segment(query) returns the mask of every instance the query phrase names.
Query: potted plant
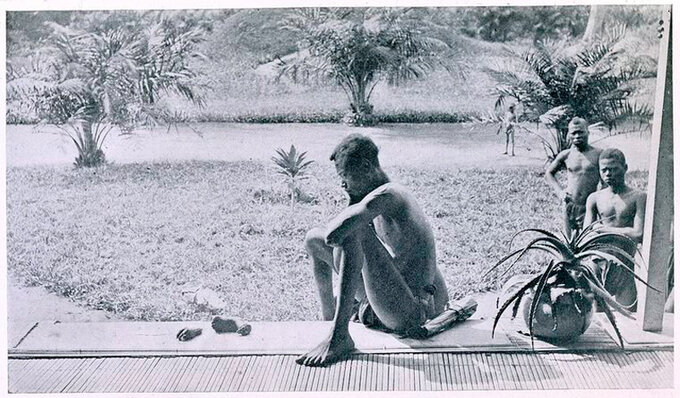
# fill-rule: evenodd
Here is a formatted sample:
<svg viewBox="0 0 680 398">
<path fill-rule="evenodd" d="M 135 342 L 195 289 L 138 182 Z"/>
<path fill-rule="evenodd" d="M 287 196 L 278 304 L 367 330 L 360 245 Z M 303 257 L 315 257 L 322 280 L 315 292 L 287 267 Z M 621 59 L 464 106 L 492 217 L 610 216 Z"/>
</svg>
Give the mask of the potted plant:
<svg viewBox="0 0 680 398">
<path fill-rule="evenodd" d="M 523 306 L 523 317 L 528 327 L 532 343 L 535 336 L 551 340 L 568 340 L 577 337 L 585 332 L 590 324 L 596 305 L 604 312 L 616 332 L 621 348 L 623 343 L 612 309 L 616 310 L 623 315 L 632 318 L 630 311 L 616 301 L 614 297 L 605 290 L 600 273 L 590 260 L 598 260 L 608 261 L 621 267 L 649 287 L 634 271 L 635 259 L 621 247 L 635 247 L 635 242 L 623 235 L 612 233 L 598 233 L 597 229 L 598 223 L 593 223 L 569 239 L 563 233 L 561 237 L 542 229 L 526 229 L 517 233 L 513 238 L 522 233 L 533 232 L 540 235 L 521 248 L 510 252 L 494 265 L 487 274 L 508 261 L 513 260 L 504 273 L 508 272 L 527 252 L 537 250 L 547 253 L 553 257 L 546 267 L 536 275 L 532 275 L 519 283 L 514 283 L 510 296 L 499 308 L 493 323 L 492 336 L 502 314 L 513 304 L 512 317 L 516 317 L 520 307 Z"/>
</svg>

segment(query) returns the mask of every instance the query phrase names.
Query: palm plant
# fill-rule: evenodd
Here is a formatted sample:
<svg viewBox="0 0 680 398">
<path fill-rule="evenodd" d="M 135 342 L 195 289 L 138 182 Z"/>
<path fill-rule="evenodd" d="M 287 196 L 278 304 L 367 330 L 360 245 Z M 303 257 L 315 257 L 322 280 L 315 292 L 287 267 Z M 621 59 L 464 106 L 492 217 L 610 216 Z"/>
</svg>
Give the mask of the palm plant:
<svg viewBox="0 0 680 398">
<path fill-rule="evenodd" d="M 520 283 L 500 307 L 494 321 L 492 335 L 504 311 L 512 304 L 512 317 L 515 318 L 522 302 L 524 319 L 528 326 L 533 345 L 534 336 L 556 339 L 567 339 L 583 334 L 588 327 L 595 303 L 603 310 L 615 331 L 622 348 L 623 342 L 612 308 L 627 317 L 631 317 L 630 311 L 618 302 L 604 287 L 602 272 L 595 267 L 592 260 L 609 261 L 648 286 L 634 271 L 635 259 L 625 248 L 636 247 L 636 243 L 624 235 L 613 233 L 598 233 L 596 228 L 602 224 L 598 222 L 590 225 L 570 238 L 563 235 L 559 237 L 551 232 L 541 229 L 526 229 L 519 232 L 513 237 L 526 232 L 532 232 L 540 235 L 521 248 L 512 251 L 501 259 L 489 270 L 487 274 L 512 259 L 512 261 L 503 274 L 507 273 L 528 251 L 539 251 L 550 254 L 553 258 L 541 272 Z"/>
<path fill-rule="evenodd" d="M 576 116 L 612 129 L 625 120 L 650 121 L 653 112 L 649 106 L 636 104 L 630 99 L 636 90 L 635 81 L 657 75 L 640 59 L 631 56 L 626 62 L 622 62 L 623 52 L 620 45 L 627 31 L 619 26 L 608 35 L 581 47 L 568 46 L 566 42 L 536 42 L 533 47 L 518 55 L 522 65 L 518 70 L 487 70 L 496 80 L 498 84 L 494 92 L 497 98 L 496 107 L 502 107 L 509 98 L 522 104 L 525 120 L 540 122 L 550 129 L 553 138 L 544 141 L 548 157 L 553 158 L 561 151 L 568 148 L 567 129 L 569 121 Z"/>
<path fill-rule="evenodd" d="M 277 149 L 276 152 L 277 156 L 271 158 L 274 163 L 277 167 L 277 172 L 285 177 L 290 190 L 291 203 L 291 207 L 294 207 L 296 196 L 299 190 L 297 186 L 297 182 L 302 179 L 307 178 L 307 168 L 315 161 L 311 160 L 306 160 L 306 156 L 307 152 L 298 152 L 294 145 L 291 146 L 288 152 L 281 148 Z"/>
<path fill-rule="evenodd" d="M 380 9 L 366 8 L 344 9 L 327 9 L 312 8 L 294 10 L 282 23 L 282 28 L 294 31 L 303 39 L 298 42 L 299 52 L 279 59 L 280 75 L 286 75 L 298 80 L 327 79 L 333 81 L 343 89 L 349 99 L 350 111 L 344 121 L 351 125 L 367 125 L 373 123 L 370 99 L 374 89 L 381 80 L 385 80 L 390 84 L 396 84 L 404 80 L 422 77 L 440 66 L 450 70 L 445 53 L 452 49 L 441 40 L 426 36 L 421 29 L 423 21 L 411 17 L 408 9 Z"/>
<path fill-rule="evenodd" d="M 57 125 L 74 143 L 78 151 L 76 166 L 95 166 L 104 162 L 103 143 L 114 125 L 126 131 L 141 125 L 152 125 L 168 121 L 168 112 L 157 102 L 163 94 L 174 93 L 200 105 L 202 100 L 191 81 L 197 75 L 189 64 L 189 59 L 201 55 L 196 51 L 198 43 L 203 39 L 203 27 L 187 21 L 178 21 L 163 13 L 149 14 L 127 13 L 128 23 L 114 24 L 79 29 L 48 23 L 53 32 L 47 47 L 39 54 L 40 62 L 32 62 L 33 67 L 14 70 L 7 83 L 8 94 L 27 104 L 40 120 L 39 125 L 48 124 Z"/>
</svg>

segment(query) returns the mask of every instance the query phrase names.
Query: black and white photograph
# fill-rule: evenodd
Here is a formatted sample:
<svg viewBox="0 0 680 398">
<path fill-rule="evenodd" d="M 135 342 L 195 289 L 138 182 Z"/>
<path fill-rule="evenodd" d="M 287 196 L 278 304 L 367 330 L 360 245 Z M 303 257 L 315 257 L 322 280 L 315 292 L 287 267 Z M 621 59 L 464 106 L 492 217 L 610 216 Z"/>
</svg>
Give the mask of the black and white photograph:
<svg viewBox="0 0 680 398">
<path fill-rule="evenodd" d="M 122 2 L 79 1 L 49 2 L 7 0 L 1 6 L 4 34 L 3 125 L 1 223 L 4 294 L 1 319 L 6 347 L 0 394 L 18 395 L 91 393 L 121 395 L 177 393 L 307 393 L 450 394 L 485 393 L 518 396 L 543 394 L 674 396 L 674 278 L 673 40 L 671 4 L 529 3 L 318 3 Z"/>
</svg>

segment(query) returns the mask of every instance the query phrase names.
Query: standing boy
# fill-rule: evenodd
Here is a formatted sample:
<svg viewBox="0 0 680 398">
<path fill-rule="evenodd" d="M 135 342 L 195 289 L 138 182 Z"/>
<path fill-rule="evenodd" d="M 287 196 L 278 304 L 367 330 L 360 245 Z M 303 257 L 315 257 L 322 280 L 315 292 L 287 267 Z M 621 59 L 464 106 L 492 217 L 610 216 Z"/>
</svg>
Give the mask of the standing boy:
<svg viewBox="0 0 680 398">
<path fill-rule="evenodd" d="M 598 168 L 598 161 L 601 150 L 590 145 L 588 141 L 589 135 L 587 122 L 583 118 L 574 117 L 568 125 L 568 137 L 571 141 L 571 147 L 559 153 L 549 166 L 544 176 L 563 204 L 564 228 L 567 236 L 582 229 L 586 208 L 586 200 L 590 194 L 597 190 L 600 179 Z M 565 168 L 567 172 L 567 186 L 563 188 L 557 180 L 556 173 Z"/>
</svg>

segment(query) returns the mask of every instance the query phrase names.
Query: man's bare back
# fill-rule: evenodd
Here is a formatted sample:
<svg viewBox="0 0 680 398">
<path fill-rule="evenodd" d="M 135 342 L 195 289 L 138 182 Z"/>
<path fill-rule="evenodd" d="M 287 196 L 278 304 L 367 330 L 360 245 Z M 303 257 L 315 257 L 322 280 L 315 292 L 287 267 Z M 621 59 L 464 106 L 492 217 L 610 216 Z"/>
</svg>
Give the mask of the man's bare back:
<svg viewBox="0 0 680 398">
<path fill-rule="evenodd" d="M 437 269 L 434 237 L 429 223 L 414 198 L 406 188 L 397 183 L 389 182 L 380 186 L 371 192 L 359 203 L 348 207 L 329 223 L 326 230 L 326 243 L 331 246 L 338 246 L 347 235 L 358 229 L 355 224 L 367 221 L 371 225 L 365 233 L 374 234 L 391 258 L 391 264 L 403 278 L 415 298 L 427 303 L 425 307 L 427 317 L 431 317 L 442 311 L 448 299 L 441 291 L 433 295 L 440 300 L 435 303 L 431 294 L 426 291 L 435 281 L 443 288 L 443 279 Z"/>
</svg>

